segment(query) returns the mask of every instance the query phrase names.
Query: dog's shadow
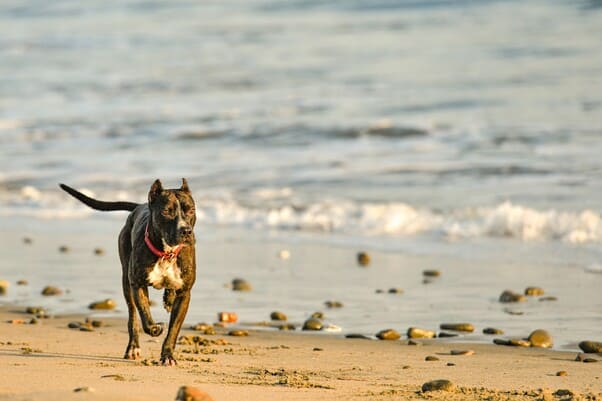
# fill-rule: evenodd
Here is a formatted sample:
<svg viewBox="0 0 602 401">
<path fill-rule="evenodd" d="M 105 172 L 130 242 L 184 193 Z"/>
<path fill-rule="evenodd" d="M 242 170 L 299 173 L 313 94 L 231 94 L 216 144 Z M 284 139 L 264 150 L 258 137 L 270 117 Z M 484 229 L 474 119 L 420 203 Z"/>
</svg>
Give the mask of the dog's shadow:
<svg viewBox="0 0 602 401">
<path fill-rule="evenodd" d="M 10 349 L 12 350 L 0 350 L 0 355 L 9 356 L 28 358 L 46 358 L 69 359 L 86 360 L 104 362 L 119 362 L 129 364 L 135 361 L 127 360 L 122 358 L 98 355 L 74 354 L 64 353 L 42 352 L 32 351 L 34 352 L 25 352 L 18 350 Z"/>
</svg>

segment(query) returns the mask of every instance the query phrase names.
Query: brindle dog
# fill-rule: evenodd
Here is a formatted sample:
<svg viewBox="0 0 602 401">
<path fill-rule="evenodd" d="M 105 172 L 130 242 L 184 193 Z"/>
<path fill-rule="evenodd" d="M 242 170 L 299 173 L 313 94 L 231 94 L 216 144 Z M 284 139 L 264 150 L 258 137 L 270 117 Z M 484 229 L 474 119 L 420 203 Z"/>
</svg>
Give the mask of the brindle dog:
<svg viewBox="0 0 602 401">
<path fill-rule="evenodd" d="M 148 194 L 148 203 L 140 204 L 129 202 L 107 202 L 93 199 L 66 185 L 60 184 L 62 189 L 91 208 L 102 211 L 111 211 L 122 210 L 131 212 L 119 236 L 119 253 L 122 266 L 122 284 L 129 315 L 128 323 L 129 341 L 125 353 L 124 359 L 136 359 L 140 357 L 138 310 L 144 332 L 154 337 L 161 335 L 164 326 L 154 322 L 149 309 L 148 285 L 158 289 L 164 288 L 163 300 L 165 309 L 170 313 L 168 333 L 163 343 L 161 355 L 161 363 L 168 366 L 176 364 L 174 353 L 176 341 L 188 309 L 191 289 L 195 281 L 196 270 L 194 225 L 196 220 L 195 204 L 186 180 L 182 178 L 182 186 L 178 189 L 164 189 L 158 178 L 152 185 Z"/>
</svg>

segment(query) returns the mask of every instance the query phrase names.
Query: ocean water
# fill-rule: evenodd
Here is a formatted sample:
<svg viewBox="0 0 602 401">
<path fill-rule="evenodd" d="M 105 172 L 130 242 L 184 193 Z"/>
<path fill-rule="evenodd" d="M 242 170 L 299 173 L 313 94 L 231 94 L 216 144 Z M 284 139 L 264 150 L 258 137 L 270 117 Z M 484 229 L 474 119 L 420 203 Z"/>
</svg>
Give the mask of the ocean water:
<svg viewBox="0 0 602 401">
<path fill-rule="evenodd" d="M 27 221 L 31 228 L 69 223 L 73 228 L 99 216 L 57 189 L 62 181 L 100 198 L 144 202 L 151 181 L 160 177 L 168 188 L 178 186 L 181 176 L 187 178 L 197 200 L 198 234 L 207 243 L 223 239 L 224 229 L 238 240 L 304 241 L 345 247 L 459 260 L 466 270 L 490 259 L 496 267 L 490 274 L 506 275 L 502 261 L 512 266 L 532 266 L 533 278 L 555 276 L 560 284 L 582 274 L 601 289 L 602 233 L 602 4 L 598 1 L 472 1 L 352 0 L 325 2 L 309 0 L 179 1 L 164 2 L 133 0 L 121 2 L 4 1 L 0 6 L 0 215 L 4 221 Z M 589 291 L 569 305 L 585 308 L 576 327 L 596 337 L 602 336 L 602 294 Z M 345 327 L 364 327 L 350 316 Z M 123 214 L 102 215 L 117 224 Z M 403 276 L 390 268 L 392 282 Z"/>
</svg>

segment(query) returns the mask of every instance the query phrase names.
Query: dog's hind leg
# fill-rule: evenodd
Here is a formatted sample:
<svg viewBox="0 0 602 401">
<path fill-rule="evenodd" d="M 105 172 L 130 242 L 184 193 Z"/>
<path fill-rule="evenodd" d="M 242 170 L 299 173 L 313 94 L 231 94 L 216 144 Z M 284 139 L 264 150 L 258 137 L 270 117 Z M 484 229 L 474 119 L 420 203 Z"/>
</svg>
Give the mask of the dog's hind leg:
<svg viewBox="0 0 602 401">
<path fill-rule="evenodd" d="M 124 274 L 122 279 L 123 291 L 128 310 L 128 325 L 129 341 L 123 358 L 137 360 L 140 356 L 139 333 L 140 329 L 134 297 L 129 281 L 126 274 Z"/>
<path fill-rule="evenodd" d="M 188 309 L 190 300 L 190 291 L 178 290 L 174 301 L 173 308 L 170 315 L 169 327 L 167 335 L 163 343 L 161 355 L 161 361 L 162 365 L 171 366 L 176 365 L 176 361 L 173 355 L 176 344 L 177 337 L 180 331 Z"/>
<path fill-rule="evenodd" d="M 142 326 L 144 332 L 154 337 L 161 335 L 163 331 L 163 324 L 155 324 L 150 312 L 150 308 L 148 294 L 148 289 L 145 285 L 144 287 L 133 287 L 133 293 L 135 304 L 139 312 L 141 320 Z"/>
</svg>

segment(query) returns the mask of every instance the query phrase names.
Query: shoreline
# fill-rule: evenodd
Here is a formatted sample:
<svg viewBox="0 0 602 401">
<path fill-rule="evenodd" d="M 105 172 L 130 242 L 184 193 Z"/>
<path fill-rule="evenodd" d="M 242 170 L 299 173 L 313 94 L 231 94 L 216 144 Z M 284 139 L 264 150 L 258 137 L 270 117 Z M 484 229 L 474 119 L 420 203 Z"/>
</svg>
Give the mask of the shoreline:
<svg viewBox="0 0 602 401">
<path fill-rule="evenodd" d="M 0 378 L 0 400 L 57 400 L 61 399 L 132 400 L 173 399 L 181 385 L 192 385 L 208 393 L 216 400 L 267 400 L 354 399 L 359 400 L 426 399 L 482 399 L 486 397 L 492 400 L 560 400 L 570 394 L 574 399 L 602 400 L 602 363 L 586 363 L 575 361 L 576 352 L 479 344 L 416 340 L 419 345 L 408 345 L 407 340 L 392 341 L 348 339 L 337 336 L 290 333 L 265 330 L 248 330 L 248 337 L 227 336 L 228 329 L 216 328 L 216 335 L 203 335 L 187 328 L 182 329 L 181 336 L 201 336 L 177 347 L 178 366 L 173 368 L 154 366 L 159 354 L 162 337 L 155 339 L 143 334 L 141 338 L 142 358 L 139 362 L 121 359 L 127 340 L 126 320 L 118 318 L 100 319 L 104 325 L 89 332 L 67 328 L 68 322 L 85 320 L 86 315 L 60 316 L 39 320 L 37 324 L 10 324 L 9 320 L 30 318 L 19 305 L 0 306 Z M 439 379 L 448 379 L 457 387 L 452 391 L 421 392 L 421 387 L 425 382 Z M 474 355 L 450 355 L 451 350 L 474 350 Z M 73 390 L 77 388 L 89 388 L 87 395 Z M 602 354 L 591 354 L 592 358 L 601 360 Z M 439 360 L 425 361 L 426 356 L 433 356 Z M 567 376 L 555 376 L 560 371 L 566 372 Z"/>
</svg>

